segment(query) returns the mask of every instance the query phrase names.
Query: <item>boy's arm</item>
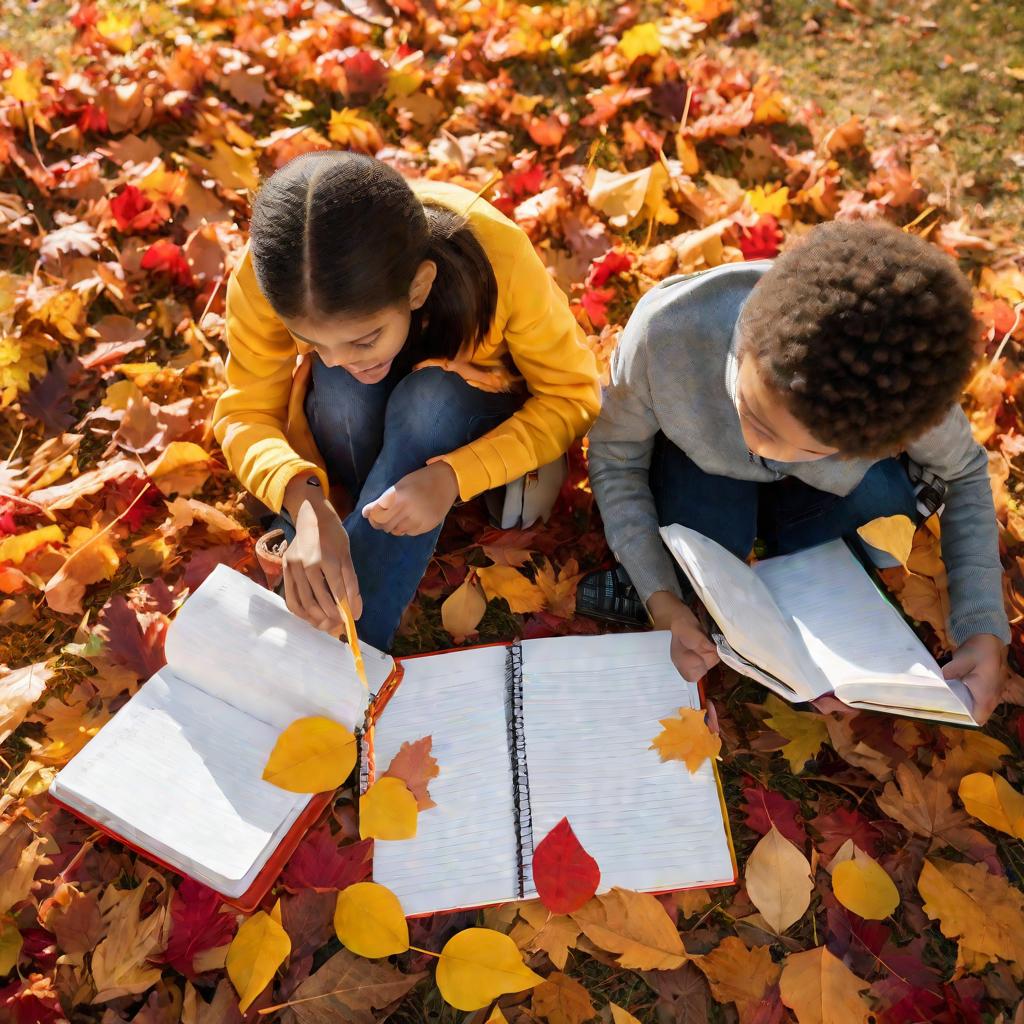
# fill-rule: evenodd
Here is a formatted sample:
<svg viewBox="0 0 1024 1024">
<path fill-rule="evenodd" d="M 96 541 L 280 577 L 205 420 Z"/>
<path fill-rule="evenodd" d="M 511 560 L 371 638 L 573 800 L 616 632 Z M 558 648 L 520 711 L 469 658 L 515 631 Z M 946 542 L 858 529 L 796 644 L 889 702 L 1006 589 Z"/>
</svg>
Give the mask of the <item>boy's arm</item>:
<svg viewBox="0 0 1024 1024">
<path fill-rule="evenodd" d="M 665 591 L 680 597 L 681 592 L 672 561 L 660 538 L 658 517 L 649 481 L 651 455 L 659 423 L 653 408 L 647 372 L 646 328 L 642 311 L 638 309 L 627 325 L 612 360 L 610 385 L 605 389 L 602 410 L 589 436 L 589 470 L 592 487 L 601 512 L 607 540 L 614 555 L 625 568 L 644 603 L 656 592 Z"/>
<path fill-rule="evenodd" d="M 1003 601 L 1002 580 L 1003 572 L 999 556 L 998 531 L 988 471 L 988 457 L 984 448 L 972 439 L 969 423 L 962 409 L 955 407 L 943 421 L 907 449 L 910 458 L 933 472 L 948 484 L 945 509 L 941 518 L 941 550 L 947 571 L 951 606 L 950 636 L 957 647 L 977 634 L 991 634 L 1006 644 L 1010 642 L 1010 632 Z"/>
</svg>

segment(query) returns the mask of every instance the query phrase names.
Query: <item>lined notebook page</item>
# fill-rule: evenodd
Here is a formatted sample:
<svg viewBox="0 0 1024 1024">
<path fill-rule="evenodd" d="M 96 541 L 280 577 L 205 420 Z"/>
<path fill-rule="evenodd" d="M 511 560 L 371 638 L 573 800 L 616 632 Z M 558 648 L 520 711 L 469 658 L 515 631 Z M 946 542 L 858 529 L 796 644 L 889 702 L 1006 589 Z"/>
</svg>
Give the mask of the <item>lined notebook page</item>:
<svg viewBox="0 0 1024 1024">
<path fill-rule="evenodd" d="M 166 647 L 168 661 L 178 675 L 216 697 L 281 730 L 298 717 L 320 715 L 334 719 L 352 730 L 362 725 L 369 696 L 356 674 L 352 657 L 348 647 L 290 613 L 281 597 L 226 566 L 218 566 L 183 606 L 169 629 Z M 361 647 L 371 692 L 376 692 L 390 674 L 394 660 L 364 643 Z"/>
<path fill-rule="evenodd" d="M 659 720 L 674 715 L 680 707 L 699 708 L 699 688 L 681 679 L 669 659 L 668 632 L 529 640 L 523 644 L 524 725 L 529 773 L 534 842 L 538 844 L 563 816 L 601 868 L 601 892 L 615 886 L 639 890 L 656 891 L 732 880 L 734 874 L 717 784 L 709 761 L 692 776 L 682 762 L 662 762 L 650 743 L 661 730 Z M 533 876 L 527 864 L 527 881 Z"/>
<path fill-rule="evenodd" d="M 805 647 L 760 577 L 746 564 L 715 541 L 689 528 L 676 524 L 660 529 L 663 541 L 687 575 L 710 614 L 736 652 L 783 681 L 808 700 L 827 691 L 829 686 L 821 670 L 808 655 Z"/>
<path fill-rule="evenodd" d="M 499 902 L 516 897 L 516 842 L 505 712 L 505 671 L 507 648 L 487 647 L 403 660 L 404 678 L 375 726 L 374 753 L 378 778 L 386 769 L 402 743 L 432 735 L 432 753 L 439 765 L 439 775 L 430 782 L 430 793 L 437 806 L 419 813 L 417 837 L 405 841 L 375 841 L 373 879 L 395 891 L 407 915 Z"/>
<path fill-rule="evenodd" d="M 308 796 L 289 793 L 261 780 L 262 770 L 278 735 L 278 730 L 240 712 L 164 670 L 151 678 L 58 775 L 51 792 L 94 820 L 227 896 L 242 895 L 308 801 Z"/>
</svg>

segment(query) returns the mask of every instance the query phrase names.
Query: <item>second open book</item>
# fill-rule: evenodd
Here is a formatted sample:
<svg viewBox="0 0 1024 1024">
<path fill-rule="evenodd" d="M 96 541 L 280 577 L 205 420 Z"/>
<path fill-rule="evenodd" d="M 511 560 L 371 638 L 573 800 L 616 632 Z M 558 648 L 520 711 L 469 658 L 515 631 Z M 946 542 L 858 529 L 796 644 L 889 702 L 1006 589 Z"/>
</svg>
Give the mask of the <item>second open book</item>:
<svg viewBox="0 0 1024 1024">
<path fill-rule="evenodd" d="M 662 528 L 662 538 L 687 575 L 720 631 L 714 636 L 722 661 L 792 702 L 806 702 L 830 693 L 849 706 L 963 725 L 976 725 L 969 690 L 958 680 L 944 680 L 940 667 L 908 624 L 878 589 L 844 541 L 838 540 L 795 553 L 763 560 L 749 566 L 708 537 L 677 524 Z"/>
<path fill-rule="evenodd" d="M 205 883 L 239 906 L 250 909 L 262 900 L 281 866 L 330 796 L 305 796 L 280 790 L 262 779 L 263 768 L 280 732 L 296 718 L 322 714 L 364 734 L 364 775 L 386 768 L 402 743 L 429 735 L 440 771 L 429 787 L 436 806 L 420 813 L 414 839 L 375 843 L 373 878 L 394 890 L 409 915 L 532 897 L 532 846 L 565 816 L 602 871 L 602 891 L 613 886 L 653 891 L 731 883 L 735 867 L 717 772 L 708 760 L 692 775 L 680 761 L 662 762 L 650 745 L 662 719 L 700 705 L 699 687 L 681 680 L 669 660 L 669 634 L 653 633 L 529 640 L 520 644 L 473 648 L 397 661 L 363 645 L 370 692 L 360 684 L 348 648 L 290 614 L 279 597 L 226 567 L 218 567 L 185 603 L 167 632 L 167 666 L 150 679 L 58 775 L 50 793 L 67 807 L 153 859 Z"/>
</svg>

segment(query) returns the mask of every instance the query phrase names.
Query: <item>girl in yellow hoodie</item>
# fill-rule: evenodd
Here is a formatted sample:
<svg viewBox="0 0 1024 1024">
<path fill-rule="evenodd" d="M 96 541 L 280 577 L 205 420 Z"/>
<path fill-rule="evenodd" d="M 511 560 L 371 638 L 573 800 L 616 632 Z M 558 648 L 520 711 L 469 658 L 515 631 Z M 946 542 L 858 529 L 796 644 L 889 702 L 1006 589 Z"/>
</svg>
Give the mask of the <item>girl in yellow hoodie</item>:
<svg viewBox="0 0 1024 1024">
<path fill-rule="evenodd" d="M 227 389 L 215 406 L 214 429 L 229 465 L 249 491 L 283 518 L 289 540 L 283 568 L 285 598 L 291 610 L 321 628 L 335 630 L 341 625 L 335 597 L 349 599 L 362 639 L 385 651 L 433 553 L 444 519 L 457 499 L 468 500 L 557 459 L 591 424 L 601 403 L 596 364 L 561 292 L 553 282 L 523 231 L 478 196 L 457 186 L 425 180 L 409 182 L 377 159 L 333 150 L 299 156 L 273 175 L 254 199 L 249 247 L 227 286 Z M 341 485 L 353 509 L 343 520 L 329 500 L 329 486 Z"/>
</svg>

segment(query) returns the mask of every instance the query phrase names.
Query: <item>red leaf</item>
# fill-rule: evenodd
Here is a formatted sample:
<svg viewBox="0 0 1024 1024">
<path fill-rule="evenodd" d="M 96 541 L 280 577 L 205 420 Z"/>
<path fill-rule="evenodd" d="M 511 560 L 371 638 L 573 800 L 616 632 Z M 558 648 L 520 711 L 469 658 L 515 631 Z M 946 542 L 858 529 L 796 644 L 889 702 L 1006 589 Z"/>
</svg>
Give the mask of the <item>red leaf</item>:
<svg viewBox="0 0 1024 1024">
<path fill-rule="evenodd" d="M 38 974 L 31 974 L 27 980 L 16 979 L 4 988 L 0 988 L 0 1019 L 18 1024 L 58 1024 L 67 1020 L 51 978 Z"/>
<path fill-rule="evenodd" d="M 165 664 L 164 643 L 167 626 L 167 618 L 159 612 L 139 612 L 121 595 L 116 595 L 106 603 L 100 614 L 96 631 L 105 642 L 105 650 L 114 661 L 134 671 L 141 679 L 147 679 Z"/>
<path fill-rule="evenodd" d="M 581 297 L 581 303 L 596 330 L 604 327 L 608 321 L 607 306 L 615 296 L 615 290 L 611 288 L 604 288 L 600 289 L 588 288 Z"/>
<path fill-rule="evenodd" d="M 343 67 L 345 73 L 346 97 L 357 97 L 362 101 L 370 99 L 382 89 L 387 80 L 388 66 L 363 49 L 344 60 Z"/>
<path fill-rule="evenodd" d="M 558 914 L 572 913 L 582 907 L 594 894 L 600 881 L 600 870 L 597 863 L 580 844 L 567 819 L 563 818 L 536 847 L 533 858 L 533 879 L 542 903 L 552 912 Z"/>
<path fill-rule="evenodd" d="M 189 979 L 194 979 L 193 959 L 197 954 L 230 942 L 236 930 L 236 922 L 233 914 L 221 912 L 222 900 L 216 892 L 187 877 L 179 887 L 173 898 L 171 906 L 171 932 L 162 960 Z"/>
<path fill-rule="evenodd" d="M 773 824 L 780 833 L 801 849 L 805 845 L 807 837 L 802 824 L 800 806 L 798 802 L 755 783 L 743 788 L 744 801 L 745 823 L 754 831 L 762 835 L 767 834 Z"/>
<path fill-rule="evenodd" d="M 629 254 L 615 249 L 611 249 L 601 257 L 592 261 L 586 283 L 590 288 L 600 288 L 605 285 L 609 278 L 631 268 L 634 258 Z"/>
<path fill-rule="evenodd" d="M 384 775 L 393 777 L 403 781 L 416 799 L 419 810 L 427 810 L 437 805 L 429 796 L 428 787 L 430 780 L 436 777 L 439 772 L 438 764 L 431 754 L 432 744 L 432 737 L 426 736 L 412 743 L 404 742 L 393 758 Z"/>
<path fill-rule="evenodd" d="M 122 190 L 110 203 L 110 207 L 118 228 L 123 233 L 132 228 L 134 219 L 152 206 L 152 201 L 147 197 L 135 186 L 127 185 Z"/>
<path fill-rule="evenodd" d="M 342 846 L 325 826 L 307 834 L 285 866 L 281 879 L 282 885 L 290 891 L 295 892 L 306 889 L 323 892 L 343 889 L 368 877 L 371 869 L 372 840 L 368 839 Z"/>
<path fill-rule="evenodd" d="M 754 260 L 775 257 L 778 253 L 782 235 L 775 217 L 769 214 L 763 214 L 752 227 L 744 231 L 739 240 L 739 246 L 746 260 Z"/>
<path fill-rule="evenodd" d="M 192 285 L 193 281 L 191 270 L 180 246 L 166 240 L 159 240 L 148 248 L 142 258 L 141 265 L 142 269 L 168 274 L 174 286 L 185 287 Z"/>
<path fill-rule="evenodd" d="M 817 844 L 820 853 L 826 860 L 830 860 L 847 839 L 852 839 L 855 845 L 871 856 L 877 856 L 878 850 L 879 833 L 866 817 L 858 811 L 852 811 L 840 806 L 828 814 L 818 816 L 811 821 L 812 826 L 823 836 L 823 841 Z"/>
</svg>

